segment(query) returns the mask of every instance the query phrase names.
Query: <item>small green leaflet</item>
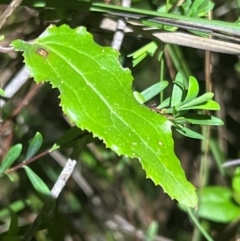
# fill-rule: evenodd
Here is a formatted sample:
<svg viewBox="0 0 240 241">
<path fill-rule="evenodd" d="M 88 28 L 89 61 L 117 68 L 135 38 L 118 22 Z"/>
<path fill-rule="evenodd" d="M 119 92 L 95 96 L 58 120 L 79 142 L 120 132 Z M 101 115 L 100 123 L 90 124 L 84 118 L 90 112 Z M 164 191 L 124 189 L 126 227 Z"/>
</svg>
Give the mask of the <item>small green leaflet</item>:
<svg viewBox="0 0 240 241">
<path fill-rule="evenodd" d="M 31 141 L 27 151 L 26 157 L 26 161 L 27 160 L 33 157 L 39 150 L 42 145 L 43 140 L 42 135 L 38 132 L 37 132 L 34 137 Z"/>
<path fill-rule="evenodd" d="M 45 183 L 31 168 L 27 166 L 23 166 L 24 170 L 25 170 L 28 177 L 33 186 L 37 192 L 41 195 L 46 198 L 50 195 L 50 191 L 46 184 Z"/>
<path fill-rule="evenodd" d="M 20 155 L 22 150 L 22 144 L 17 144 L 13 146 L 12 146 L 2 161 L 1 165 L 0 166 L 0 174 L 3 174 L 17 159 Z"/>
<path fill-rule="evenodd" d="M 14 41 L 12 44 L 16 49 L 24 52 L 25 62 L 36 82 L 41 82 L 48 81 L 60 91 L 61 105 L 64 113 L 81 129 L 90 131 L 95 136 L 103 140 L 106 145 L 118 154 L 127 156 L 139 159 L 148 177 L 152 179 L 156 185 L 161 185 L 164 190 L 172 198 L 187 206 L 196 206 L 197 202 L 197 198 L 194 186 L 187 181 L 183 170 L 177 157 L 174 152 L 171 127 L 171 122 L 164 117 L 150 110 L 137 102 L 133 96 L 131 87 L 132 83 L 132 78 L 130 70 L 122 68 L 118 60 L 118 52 L 108 47 L 102 47 L 93 42 L 92 35 L 88 33 L 84 27 L 80 27 L 74 30 L 65 24 L 59 27 L 51 26 L 38 38 L 31 42 L 26 42 L 19 40 Z"/>
</svg>

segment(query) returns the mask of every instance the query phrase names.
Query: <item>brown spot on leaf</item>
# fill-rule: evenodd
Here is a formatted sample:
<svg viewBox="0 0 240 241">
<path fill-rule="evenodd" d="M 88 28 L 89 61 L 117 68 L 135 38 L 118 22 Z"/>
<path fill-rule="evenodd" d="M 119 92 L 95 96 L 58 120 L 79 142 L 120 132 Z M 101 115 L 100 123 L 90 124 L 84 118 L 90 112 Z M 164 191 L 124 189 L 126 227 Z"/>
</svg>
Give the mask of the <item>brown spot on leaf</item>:
<svg viewBox="0 0 240 241">
<path fill-rule="evenodd" d="M 48 55 L 49 54 L 47 50 L 46 52 L 46 50 L 42 48 L 38 48 L 37 50 L 37 54 L 41 55 L 42 57 L 46 58 Z"/>
</svg>

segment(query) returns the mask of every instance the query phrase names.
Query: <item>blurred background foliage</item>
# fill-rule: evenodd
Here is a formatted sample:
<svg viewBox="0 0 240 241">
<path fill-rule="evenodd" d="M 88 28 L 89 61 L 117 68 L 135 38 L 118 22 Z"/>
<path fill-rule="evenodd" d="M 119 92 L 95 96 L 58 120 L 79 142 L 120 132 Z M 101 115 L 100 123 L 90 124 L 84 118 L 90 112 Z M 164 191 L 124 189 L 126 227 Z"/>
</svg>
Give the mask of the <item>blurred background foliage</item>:
<svg viewBox="0 0 240 241">
<path fill-rule="evenodd" d="M 201 235 L 188 215 L 158 187 L 148 180 L 138 161 L 118 156 L 104 146 L 100 140 L 93 141 L 79 151 L 79 143 L 75 142 L 74 146 L 54 152 L 50 155 L 46 155 L 29 165 L 44 181 L 50 189 L 55 182 L 65 160 L 74 152 L 78 162 L 74 178 L 69 180 L 65 188 L 57 201 L 57 208 L 40 232 L 36 233 L 36 240 L 105 240 L 109 241 L 118 240 L 160 240 L 164 241 L 173 240 L 205 240 Z M 238 56 L 216 53 L 211 53 L 212 77 L 212 88 L 215 95 L 215 100 L 221 105 L 221 109 L 216 115 L 226 123 L 223 127 L 212 128 L 210 136 L 209 129 L 204 128 L 200 131 L 207 137 L 204 141 L 189 139 L 174 132 L 175 149 L 189 180 L 200 189 L 204 187 L 219 186 L 231 190 L 232 181 L 236 167 L 221 168 L 221 163 L 240 158 L 240 83 L 240 65 Z M 23 143 L 23 151 L 17 162 L 23 161 L 29 144 L 37 131 L 43 135 L 43 144 L 39 153 L 48 150 L 72 125 L 63 114 L 59 106 L 58 91 L 52 88 L 49 84 L 37 85 L 31 79 L 21 82 L 24 75 L 22 58 L 17 52 L 9 54 L 0 54 L 0 81 L 3 87 L 8 86 L 12 90 L 17 89 L 17 83 L 22 82 L 21 87 L 17 92 L 2 99 L 1 113 L 3 121 L 1 128 L 2 139 L 1 144 L 2 148 L 1 159 L 5 156 L 11 146 L 17 143 Z M 166 80 L 173 80 L 178 70 L 176 66 L 181 65 L 188 69 L 189 73 L 198 79 L 200 87 L 202 93 L 206 92 L 205 51 L 191 48 L 172 46 L 165 50 L 165 65 L 161 72 L 159 63 L 156 56 L 146 58 L 133 69 L 131 59 L 126 56 L 151 41 L 133 35 L 125 37 L 121 50 L 121 61 L 123 65 L 131 69 L 134 77 L 133 90 L 141 91 L 159 81 L 161 73 Z M 101 30 L 98 26 L 102 15 L 98 13 L 90 13 L 71 8 L 32 8 L 20 6 L 0 31 L 0 35 L 6 36 L 1 45 L 7 45 L 13 40 L 18 38 L 28 40 L 34 39 L 51 23 L 59 24 L 66 23 L 73 27 L 85 25 L 94 36 L 95 41 L 102 45 L 111 45 L 112 33 Z M 8 229 L 12 211 L 17 214 L 19 227 L 31 223 L 43 204 L 43 200 L 40 195 L 36 193 L 23 170 L 20 169 L 10 174 L 14 181 L 10 181 L 7 177 L 1 177 L 0 194 L 0 233 L 4 233 Z M 238 212 L 236 218 L 222 221 L 216 216 L 216 220 L 209 218 L 199 218 L 200 223 L 214 239 L 220 241 L 237 240 L 240 236 Z M 214 0 L 213 19 L 231 22 L 237 21 L 239 17 L 239 1 L 228 1 Z M 132 2 L 132 7 L 154 10 L 164 8 L 166 1 L 158 0 L 136 0 Z M 107 1 L 105 3 L 120 5 L 119 0 Z M 4 10 L 6 6 L 0 4 L 0 15 Z M 148 105 L 155 105 L 159 99 L 154 99 Z M 236 193 L 235 204 L 239 206 L 239 198 Z M 224 204 L 218 209 L 229 209 Z M 169 4 L 175 5 L 178 1 L 169 1 Z M 235 186 L 237 189 L 239 181 L 235 178 Z M 215 193 L 214 189 L 210 189 L 210 193 Z M 17 82 L 13 81 L 17 75 Z M 171 54 L 170 49 L 176 54 Z"/>
</svg>

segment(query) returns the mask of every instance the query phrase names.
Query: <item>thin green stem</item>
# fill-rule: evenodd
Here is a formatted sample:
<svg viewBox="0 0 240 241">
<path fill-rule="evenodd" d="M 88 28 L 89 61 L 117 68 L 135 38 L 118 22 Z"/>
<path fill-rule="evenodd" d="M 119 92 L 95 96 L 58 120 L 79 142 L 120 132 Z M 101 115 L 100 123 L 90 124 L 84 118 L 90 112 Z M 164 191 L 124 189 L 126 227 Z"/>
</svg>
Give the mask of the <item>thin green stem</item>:
<svg viewBox="0 0 240 241">
<path fill-rule="evenodd" d="M 177 46 L 171 45 L 169 44 L 166 46 L 169 52 L 169 54 L 178 73 L 179 71 L 184 77 L 184 83 L 187 88 L 188 85 L 188 81 L 187 83 L 188 78 L 191 74 L 191 73 L 188 67 L 184 57 L 179 47 Z"/>
<path fill-rule="evenodd" d="M 195 225 L 206 239 L 208 241 L 214 241 L 209 235 L 199 222 L 195 215 L 194 214 L 192 210 L 193 209 L 187 208 L 187 211 L 190 218 L 191 218 Z"/>
<path fill-rule="evenodd" d="M 165 13 L 168 13 L 169 5 L 169 0 L 166 0 L 166 4 Z"/>
<path fill-rule="evenodd" d="M 160 82 L 164 80 L 164 75 L 165 61 L 163 57 L 162 58 L 160 62 Z M 164 99 L 164 91 L 161 91 L 160 94 L 160 102 L 161 104 Z"/>
</svg>

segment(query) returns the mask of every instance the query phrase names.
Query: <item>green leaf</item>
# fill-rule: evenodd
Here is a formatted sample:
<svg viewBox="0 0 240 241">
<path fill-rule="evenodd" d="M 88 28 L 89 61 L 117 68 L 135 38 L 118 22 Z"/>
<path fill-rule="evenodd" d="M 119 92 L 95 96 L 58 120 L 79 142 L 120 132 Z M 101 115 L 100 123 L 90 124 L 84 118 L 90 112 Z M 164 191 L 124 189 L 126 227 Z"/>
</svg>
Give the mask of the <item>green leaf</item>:
<svg viewBox="0 0 240 241">
<path fill-rule="evenodd" d="M 204 137 L 200 134 L 184 126 L 178 125 L 176 125 L 176 130 L 183 135 L 191 138 L 198 139 L 204 139 Z"/>
<path fill-rule="evenodd" d="M 80 128 L 90 131 L 95 136 L 103 140 L 107 146 L 120 155 L 125 155 L 130 157 L 139 159 L 149 178 L 153 180 L 155 184 L 160 184 L 163 188 L 171 197 L 188 206 L 195 206 L 197 202 L 195 190 L 192 184 L 187 181 L 183 170 L 178 159 L 174 154 L 171 127 L 171 122 L 164 117 L 139 104 L 133 96 L 131 88 L 132 81 L 132 77 L 129 70 L 122 67 L 118 61 L 118 52 L 108 47 L 102 47 L 93 42 L 92 35 L 88 33 L 83 26 L 72 31 L 68 26 L 64 25 L 60 27 L 51 26 L 37 39 L 31 42 L 26 42 L 19 40 L 13 42 L 12 45 L 18 50 L 24 51 L 24 56 L 26 64 L 36 82 L 41 82 L 49 80 L 53 87 L 57 87 L 60 91 L 61 105 L 65 114 Z"/>
<path fill-rule="evenodd" d="M 73 150 L 70 157 L 72 159 L 78 159 L 80 155 L 80 154 L 86 146 L 89 143 L 93 141 L 92 134 L 88 133 L 88 135 L 81 136 L 81 138 L 78 138 L 78 139 L 75 144 L 73 148 Z"/>
<path fill-rule="evenodd" d="M 14 202 L 10 204 L 9 204 L 3 208 L 0 209 L 0 219 L 2 220 L 11 215 L 11 213 L 16 213 L 20 211 L 21 211 L 26 208 L 27 205 L 30 205 L 30 203 L 28 199 L 26 200 L 19 200 Z"/>
<path fill-rule="evenodd" d="M 179 85 L 182 89 L 182 90 L 186 89 L 184 87 L 184 75 L 180 72 L 179 71 L 175 77 L 175 79 L 173 83 L 175 83 Z"/>
<path fill-rule="evenodd" d="M 46 184 L 43 181 L 34 171 L 27 166 L 23 166 L 24 170 L 25 170 L 28 177 L 36 191 L 43 196 L 47 197 L 48 196 L 50 195 L 50 191 Z"/>
<path fill-rule="evenodd" d="M 162 6 L 158 7 L 157 12 L 160 13 L 166 13 L 170 11 L 168 10 L 171 10 L 173 6 L 170 2 L 169 4 L 169 0 L 167 4 L 160 5 Z"/>
<path fill-rule="evenodd" d="M 183 122 L 180 123 L 184 123 L 184 120 L 186 121 L 185 123 L 188 123 L 200 125 L 222 125 L 224 124 L 223 121 L 216 117 L 208 115 L 202 114 L 186 114 L 181 117 L 173 119 L 175 120 L 173 121 L 177 121 L 177 123 L 182 120 Z"/>
<path fill-rule="evenodd" d="M 185 124 L 190 123 L 187 121 L 188 120 L 183 117 L 177 117 L 179 118 L 174 118 L 173 122 L 175 122 L 173 123 L 177 125 L 182 124 L 180 125 Z"/>
<path fill-rule="evenodd" d="M 174 83 L 173 90 L 171 96 L 171 107 L 174 107 L 178 105 L 182 102 L 182 98 L 183 98 L 184 91 L 182 87 L 183 81 L 183 77 L 181 73 L 179 72 L 176 76 Z"/>
<path fill-rule="evenodd" d="M 135 59 L 139 57 L 143 54 L 147 52 L 149 52 L 149 50 L 151 49 L 150 53 L 151 52 L 155 51 L 153 52 L 155 52 L 158 46 L 158 44 L 156 42 L 152 41 L 134 52 L 128 55 L 127 57 L 133 57 L 133 59 Z"/>
<path fill-rule="evenodd" d="M 4 90 L 1 88 L 0 89 L 0 96 L 4 96 L 5 94 Z"/>
<path fill-rule="evenodd" d="M 163 29 L 167 31 L 176 31 L 177 29 L 177 27 L 173 27 L 169 25 L 165 25 L 164 23 L 164 25 L 160 23 L 154 22 L 152 22 L 148 20 L 145 20 L 144 17 L 141 21 L 142 24 L 144 25 L 152 28 Z"/>
<path fill-rule="evenodd" d="M 197 15 L 200 17 L 202 16 L 206 16 L 210 10 L 211 11 L 214 7 L 214 3 L 210 2 L 212 1 L 207 0 L 203 1 L 201 0 L 198 7 L 197 11 Z"/>
<path fill-rule="evenodd" d="M 18 216 L 14 213 L 12 213 L 11 216 L 11 220 L 9 228 L 7 235 L 7 237 L 12 237 L 16 236 L 15 237 L 17 236 L 18 228 Z"/>
<path fill-rule="evenodd" d="M 189 79 L 189 83 L 188 88 L 187 95 L 183 102 L 183 104 L 187 103 L 191 101 L 197 97 L 199 91 L 199 87 L 198 82 L 194 77 L 190 76 Z"/>
<path fill-rule="evenodd" d="M 205 5 L 204 1 L 202 0 L 197 0 L 193 1 L 191 8 L 189 10 L 188 16 L 196 17 L 199 16 L 199 12 L 201 7 L 203 6 L 201 5 Z M 207 14 L 207 12 L 204 13 Z M 202 12 L 201 14 L 203 14 Z M 209 0 L 208 1 L 209 3 Z"/>
<path fill-rule="evenodd" d="M 19 156 L 21 152 L 22 148 L 22 145 L 21 144 L 17 144 L 13 146 L 12 146 L 4 158 L 1 164 L 0 169 L 0 174 L 3 174 L 16 160 Z"/>
<path fill-rule="evenodd" d="M 162 50 L 158 53 L 157 57 L 158 61 L 161 61 L 164 55 L 164 51 Z"/>
<path fill-rule="evenodd" d="M 161 29 L 163 29 L 164 25 L 160 23 L 157 23 L 153 22 L 155 23 L 150 22 L 147 20 L 143 18 L 141 21 L 142 24 L 149 27 L 154 28 L 156 28 L 160 30 Z"/>
<path fill-rule="evenodd" d="M 133 67 L 137 66 L 141 61 L 145 59 L 148 55 L 145 51 L 144 53 L 142 53 L 139 57 L 135 58 L 133 58 L 132 63 Z"/>
<path fill-rule="evenodd" d="M 208 101 L 212 99 L 214 95 L 213 93 L 209 92 L 206 93 L 196 98 L 191 101 L 190 101 L 187 103 L 182 104 L 178 109 L 180 110 L 189 108 L 194 106 L 199 105 Z"/>
<path fill-rule="evenodd" d="M 46 5 L 45 1 L 43 1 L 39 0 L 41 1 L 37 1 L 34 3 L 34 7 L 38 8 L 43 7 L 47 6 Z"/>
<path fill-rule="evenodd" d="M 188 111 L 189 110 L 177 111 L 177 113 L 175 108 L 174 119 L 175 119 L 185 115 Z"/>
<path fill-rule="evenodd" d="M 54 151 L 55 150 L 60 148 L 62 149 L 66 148 L 73 147 L 76 142 L 81 138 L 85 137 L 86 135 L 90 135 L 92 136 L 89 132 L 85 131 L 83 131 L 77 127 L 75 126 L 73 126 L 65 132 L 64 133 L 56 142 L 51 148 L 49 151 L 50 152 Z"/>
<path fill-rule="evenodd" d="M 206 93 L 196 98 L 191 101 L 180 106 L 178 109 L 181 110 L 184 108 L 187 109 L 185 108 L 189 108 L 193 106 L 199 105 L 208 101 L 212 99 L 214 95 L 213 93 L 209 92 Z"/>
<path fill-rule="evenodd" d="M 43 142 L 42 135 L 38 132 L 37 132 L 34 137 L 30 143 L 30 144 L 28 148 L 26 156 L 26 160 L 27 160 L 34 156 L 38 151 L 42 145 L 42 140 Z"/>
<path fill-rule="evenodd" d="M 135 98 L 138 102 L 138 103 L 142 104 L 145 103 L 145 99 L 143 95 L 139 92 L 138 91 L 134 91 L 133 94 Z"/>
<path fill-rule="evenodd" d="M 132 57 L 133 59 L 133 67 L 134 67 L 139 63 L 145 58 L 148 56 L 153 56 L 156 51 L 158 47 L 158 43 L 154 41 L 152 41 L 136 51 L 128 55 L 127 57 Z"/>
<path fill-rule="evenodd" d="M 156 236 L 158 232 L 159 228 L 158 222 L 154 221 L 152 221 L 147 230 L 146 237 L 148 238 L 145 240 L 149 241 L 153 241 Z"/>
<path fill-rule="evenodd" d="M 192 110 L 190 109 L 194 110 L 192 109 L 203 110 L 220 110 L 220 107 L 218 103 L 212 100 L 210 100 L 201 104 L 187 107 L 186 106 L 184 107 L 180 106 L 182 107 L 178 108 L 178 110 Z"/>
<path fill-rule="evenodd" d="M 155 84 L 151 86 L 145 90 L 141 92 L 141 94 L 144 98 L 145 99 L 144 103 L 148 101 L 158 94 L 166 88 L 167 88 L 167 87 L 169 83 L 168 81 L 162 81 L 160 82 Z"/>
<path fill-rule="evenodd" d="M 235 170 L 232 182 L 233 196 L 235 201 L 240 205 L 240 167 L 237 167 L 239 168 L 235 168 L 237 169 Z"/>
<path fill-rule="evenodd" d="M 230 222 L 234 220 L 240 216 L 240 206 L 237 205 L 233 202 L 232 197 L 232 192 L 228 188 L 217 186 L 214 186 L 210 187 L 204 187 L 201 193 L 201 205 L 199 205 L 199 208 L 198 213 L 199 217 L 207 219 L 212 221 L 224 223 Z"/>
<path fill-rule="evenodd" d="M 170 97 L 166 98 L 164 101 L 163 100 L 157 108 L 162 109 L 167 107 L 170 106 L 170 102 L 171 100 Z"/>
</svg>

